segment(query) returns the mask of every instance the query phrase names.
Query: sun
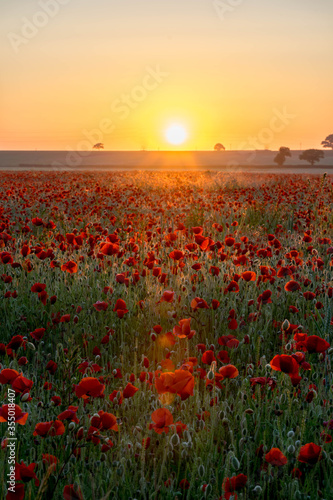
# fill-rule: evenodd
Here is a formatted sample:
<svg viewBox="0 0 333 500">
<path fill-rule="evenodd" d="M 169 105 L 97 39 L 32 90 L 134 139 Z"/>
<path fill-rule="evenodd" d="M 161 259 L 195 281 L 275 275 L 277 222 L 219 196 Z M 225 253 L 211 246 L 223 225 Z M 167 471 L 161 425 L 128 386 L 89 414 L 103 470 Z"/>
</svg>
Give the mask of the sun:
<svg viewBox="0 0 333 500">
<path fill-rule="evenodd" d="M 168 142 L 173 145 L 179 145 L 183 143 L 184 143 L 187 138 L 187 132 L 185 128 L 181 125 L 177 124 L 174 124 L 167 128 L 165 135 Z"/>
</svg>

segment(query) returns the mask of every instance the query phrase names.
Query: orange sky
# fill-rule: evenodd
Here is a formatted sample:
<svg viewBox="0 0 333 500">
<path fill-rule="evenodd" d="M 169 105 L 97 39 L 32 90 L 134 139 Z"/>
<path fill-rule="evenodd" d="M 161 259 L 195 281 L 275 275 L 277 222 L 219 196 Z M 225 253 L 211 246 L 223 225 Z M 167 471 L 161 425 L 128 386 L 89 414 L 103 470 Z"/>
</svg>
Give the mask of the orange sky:
<svg viewBox="0 0 333 500">
<path fill-rule="evenodd" d="M 178 149 L 212 149 L 216 142 L 222 142 L 227 149 L 275 149 L 282 145 L 295 148 L 319 147 L 322 140 L 333 131 L 332 111 L 333 107 L 331 54 L 333 46 L 331 23 L 333 15 L 333 2 L 329 0 L 281 0 L 277 1 L 257 0 L 224 1 L 220 0 L 122 0 L 38 0 L 11 0 L 0 5 L 2 44 L 0 50 L 3 70 L 0 76 L 0 149 L 42 149 L 81 150 L 90 149 L 94 142 L 103 142 L 109 150 L 175 149 L 165 138 L 166 127 L 175 123 L 184 125 L 189 137 Z"/>
</svg>

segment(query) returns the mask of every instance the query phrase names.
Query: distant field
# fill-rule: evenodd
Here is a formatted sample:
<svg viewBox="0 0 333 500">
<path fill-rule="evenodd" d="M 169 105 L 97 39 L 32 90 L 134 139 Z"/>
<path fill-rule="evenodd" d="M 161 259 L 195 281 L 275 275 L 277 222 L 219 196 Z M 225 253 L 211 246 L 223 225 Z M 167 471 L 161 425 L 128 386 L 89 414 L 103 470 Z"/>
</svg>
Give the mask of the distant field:
<svg viewBox="0 0 333 500">
<path fill-rule="evenodd" d="M 247 171 L 258 171 L 267 170 L 273 173 L 298 171 L 296 173 L 316 173 L 321 174 L 333 167 L 333 151 L 325 151 L 325 158 L 313 169 L 308 163 L 299 161 L 300 151 L 292 151 L 292 157 L 287 159 L 285 166 L 280 168 L 273 162 L 277 151 L 228 151 L 224 152 L 206 151 L 181 151 L 177 152 L 153 151 L 120 151 L 84 152 L 48 151 L 1 151 L 0 156 L 0 170 L 13 169 L 53 169 L 79 170 L 84 169 L 141 170 L 205 170 Z"/>
</svg>

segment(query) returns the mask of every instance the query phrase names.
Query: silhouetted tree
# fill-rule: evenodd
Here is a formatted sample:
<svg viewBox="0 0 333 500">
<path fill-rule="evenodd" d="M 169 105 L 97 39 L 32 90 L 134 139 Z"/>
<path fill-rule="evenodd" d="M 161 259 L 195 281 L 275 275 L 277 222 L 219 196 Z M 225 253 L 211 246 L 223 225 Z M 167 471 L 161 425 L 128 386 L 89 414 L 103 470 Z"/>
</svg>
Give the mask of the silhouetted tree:
<svg viewBox="0 0 333 500">
<path fill-rule="evenodd" d="M 302 160 L 309 162 L 312 166 L 320 161 L 321 158 L 322 160 L 325 156 L 323 151 L 316 149 L 309 149 L 300 154 L 299 159 Z"/>
<path fill-rule="evenodd" d="M 333 134 L 329 134 L 324 141 L 322 141 L 321 145 L 325 148 L 329 148 L 333 149 Z"/>
<path fill-rule="evenodd" d="M 284 164 L 287 157 L 291 157 L 292 156 L 291 153 L 290 148 L 286 147 L 280 147 L 279 151 L 274 159 L 274 162 L 281 166 Z"/>
<path fill-rule="evenodd" d="M 102 143 L 98 143 L 94 145 L 93 148 L 94 149 L 99 150 L 104 149 L 104 144 Z"/>
<path fill-rule="evenodd" d="M 221 143 L 217 143 L 216 145 L 215 143 L 214 150 L 217 151 L 221 151 L 223 150 L 224 152 L 225 148 Z"/>
</svg>

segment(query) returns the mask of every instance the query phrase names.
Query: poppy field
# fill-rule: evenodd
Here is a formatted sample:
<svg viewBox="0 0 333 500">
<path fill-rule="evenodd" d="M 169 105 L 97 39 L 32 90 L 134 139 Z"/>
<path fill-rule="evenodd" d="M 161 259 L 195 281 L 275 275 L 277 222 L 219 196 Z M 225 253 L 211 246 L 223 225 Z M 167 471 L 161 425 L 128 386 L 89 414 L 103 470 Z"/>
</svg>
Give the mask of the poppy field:
<svg viewBox="0 0 333 500">
<path fill-rule="evenodd" d="M 333 408 L 331 367 L 333 326 L 333 179 L 328 176 L 249 174 L 136 172 L 129 173 L 107 172 L 5 172 L 0 178 L 0 361 L 1 497 L 7 500 L 198 499 L 333 499 Z"/>
</svg>

